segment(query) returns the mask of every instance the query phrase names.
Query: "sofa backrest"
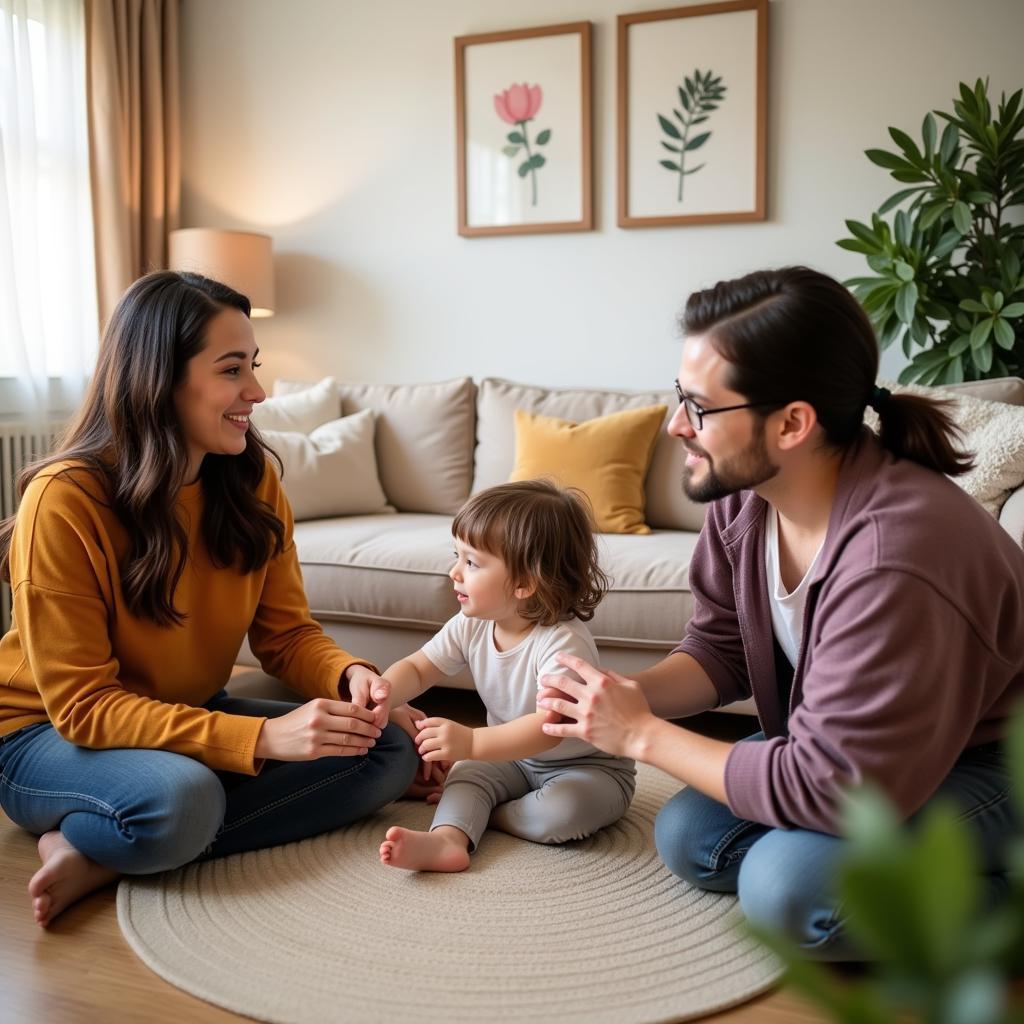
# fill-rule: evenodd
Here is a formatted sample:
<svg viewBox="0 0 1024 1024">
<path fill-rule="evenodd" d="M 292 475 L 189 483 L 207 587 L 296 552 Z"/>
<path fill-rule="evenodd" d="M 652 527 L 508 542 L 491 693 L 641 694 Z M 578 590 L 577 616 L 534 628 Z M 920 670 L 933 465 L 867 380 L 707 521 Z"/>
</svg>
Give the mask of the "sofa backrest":
<svg viewBox="0 0 1024 1024">
<path fill-rule="evenodd" d="M 343 417 L 368 409 L 375 413 L 376 425 L 374 442 L 378 476 L 389 503 L 400 512 L 454 514 L 469 497 L 472 478 L 476 388 L 469 377 L 444 382 L 410 385 L 385 385 L 336 382 Z M 274 396 L 292 393 L 310 387 L 312 382 L 278 378 L 274 387 Z"/>
<path fill-rule="evenodd" d="M 629 409 L 659 404 L 667 405 L 669 411 L 659 435 L 645 482 L 645 520 L 652 528 L 700 530 L 704 517 L 704 507 L 687 499 L 681 486 L 685 458 L 682 444 L 665 433 L 664 427 L 678 403 L 674 391 L 620 391 L 601 389 L 556 389 L 520 384 L 497 378 L 485 378 L 479 385 L 477 403 L 477 442 L 472 489 L 473 493 L 508 480 L 515 463 L 514 413 L 518 409 L 579 422 Z"/>
</svg>

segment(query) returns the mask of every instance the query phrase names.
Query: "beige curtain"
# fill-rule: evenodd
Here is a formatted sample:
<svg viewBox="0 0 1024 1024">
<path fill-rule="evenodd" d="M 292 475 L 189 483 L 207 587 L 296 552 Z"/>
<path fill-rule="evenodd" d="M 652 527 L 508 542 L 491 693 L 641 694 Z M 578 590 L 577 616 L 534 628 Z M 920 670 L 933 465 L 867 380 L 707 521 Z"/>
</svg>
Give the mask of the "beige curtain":
<svg viewBox="0 0 1024 1024">
<path fill-rule="evenodd" d="M 177 227 L 180 213 L 179 0 L 85 0 L 89 143 L 99 314 L 102 329 L 125 288 L 140 275 L 166 266 L 168 233 Z"/>
</svg>

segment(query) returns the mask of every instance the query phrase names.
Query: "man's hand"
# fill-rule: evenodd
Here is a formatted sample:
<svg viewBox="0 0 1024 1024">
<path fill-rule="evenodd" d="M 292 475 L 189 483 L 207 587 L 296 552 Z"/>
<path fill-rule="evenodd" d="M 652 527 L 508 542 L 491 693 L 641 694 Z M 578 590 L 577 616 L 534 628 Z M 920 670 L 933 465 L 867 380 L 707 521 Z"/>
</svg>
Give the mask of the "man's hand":
<svg viewBox="0 0 1024 1024">
<path fill-rule="evenodd" d="M 347 684 L 352 703 L 369 709 L 373 712 L 375 724 L 382 730 L 388 723 L 388 701 L 391 690 L 390 682 L 365 665 L 353 664 L 348 667 L 343 674 L 343 679 Z"/>
<path fill-rule="evenodd" d="M 305 761 L 327 756 L 354 756 L 366 754 L 381 734 L 381 729 L 376 725 L 373 712 L 352 702 L 317 698 L 280 717 L 265 720 L 256 742 L 253 756 L 284 761 Z"/>
<path fill-rule="evenodd" d="M 472 758 L 473 729 L 450 720 L 439 718 L 425 718 L 415 723 L 419 729 L 418 746 L 419 753 L 424 762 L 451 762 Z"/>
<path fill-rule="evenodd" d="M 542 688 L 538 695 L 538 707 L 563 716 L 563 721 L 545 723 L 541 728 L 549 736 L 581 738 L 609 754 L 643 760 L 646 749 L 646 730 L 649 725 L 658 721 L 652 713 L 638 683 L 614 672 L 605 672 L 574 656 L 558 653 L 558 661 L 578 675 L 581 681 L 563 675 L 548 675 L 541 678 Z"/>
</svg>

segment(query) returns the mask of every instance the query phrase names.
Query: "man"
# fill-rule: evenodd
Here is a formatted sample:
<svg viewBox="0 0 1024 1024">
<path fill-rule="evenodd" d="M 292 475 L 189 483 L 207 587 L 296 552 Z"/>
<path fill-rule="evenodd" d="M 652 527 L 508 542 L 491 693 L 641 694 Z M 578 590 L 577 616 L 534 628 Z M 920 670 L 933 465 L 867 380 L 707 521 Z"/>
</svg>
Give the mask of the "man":
<svg viewBox="0 0 1024 1024">
<path fill-rule="evenodd" d="M 659 852 L 672 872 L 702 888 L 737 893 L 748 918 L 788 935 L 811 956 L 830 960 L 850 957 L 833 890 L 842 794 L 864 780 L 880 785 L 905 819 L 939 797 L 955 801 L 977 835 L 991 889 L 1005 887 L 1003 845 L 1013 826 L 1000 741 L 1013 707 L 1024 692 L 1024 553 L 989 515 L 945 476 L 966 472 L 972 462 L 952 444 L 954 428 L 938 402 L 877 389 L 878 349 L 869 321 L 848 291 L 827 276 L 798 267 L 752 274 L 691 296 L 683 318 L 686 337 L 677 385 L 681 405 L 667 428 L 687 449 L 683 486 L 691 498 L 712 504 L 689 570 L 696 608 L 682 643 L 670 656 L 630 681 L 570 657 L 564 661 L 584 679 L 542 691 L 539 704 L 570 719 L 543 727 L 552 735 L 580 737 L 609 752 L 656 765 L 687 785 L 657 816 L 655 835 Z M 754 694 L 762 731 L 737 745 L 711 739 L 667 722 Z M 868 403 L 880 414 L 880 440 L 861 425 Z"/>
</svg>

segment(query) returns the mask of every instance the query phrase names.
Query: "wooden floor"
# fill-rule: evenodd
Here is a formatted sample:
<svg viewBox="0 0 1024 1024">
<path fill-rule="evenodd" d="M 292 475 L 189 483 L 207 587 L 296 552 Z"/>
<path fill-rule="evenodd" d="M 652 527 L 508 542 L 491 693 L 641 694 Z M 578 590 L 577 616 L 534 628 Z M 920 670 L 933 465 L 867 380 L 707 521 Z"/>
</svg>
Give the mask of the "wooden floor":
<svg viewBox="0 0 1024 1024">
<path fill-rule="evenodd" d="M 33 925 L 25 885 L 38 864 L 34 838 L 18 829 L 0 813 L 0 1020 L 7 1024 L 62 1024 L 68 1022 L 151 1021 L 178 1024 L 217 1024 L 245 1019 L 205 1003 L 169 985 L 146 968 L 123 940 L 117 923 L 114 886 L 98 892 L 67 911 L 46 931 Z M 739 1007 L 705 1019 L 718 1024 L 820 1024 L 827 1019 L 795 995 L 781 989 Z M 475 695 L 446 690 L 434 700 L 417 701 L 429 712 L 473 721 Z M 705 731 L 728 735 L 741 732 L 744 726 L 723 715 L 711 715 Z"/>
</svg>

